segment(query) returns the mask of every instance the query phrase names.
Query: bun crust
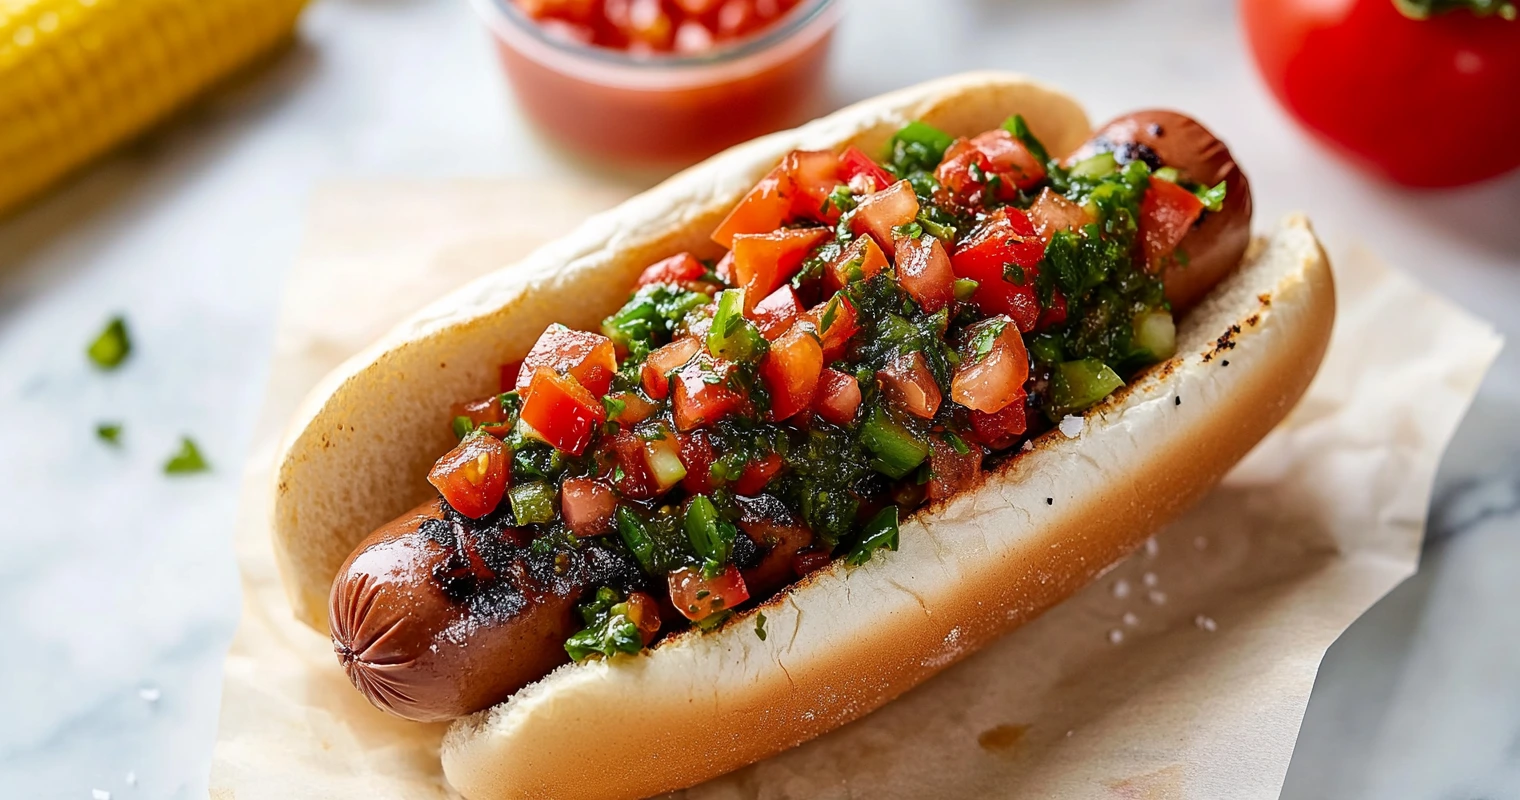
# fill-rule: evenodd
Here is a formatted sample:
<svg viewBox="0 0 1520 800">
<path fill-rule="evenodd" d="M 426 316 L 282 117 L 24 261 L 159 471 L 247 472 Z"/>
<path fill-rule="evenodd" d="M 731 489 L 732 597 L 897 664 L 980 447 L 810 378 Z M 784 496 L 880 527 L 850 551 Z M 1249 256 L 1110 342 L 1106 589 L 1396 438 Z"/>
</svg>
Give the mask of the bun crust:
<svg viewBox="0 0 1520 800">
<path fill-rule="evenodd" d="M 980 486 L 913 515 L 902 526 L 901 549 L 853 570 L 836 562 L 765 604 L 767 638 L 757 637 L 753 610 L 715 632 L 677 636 L 640 656 L 562 667 L 495 708 L 453 723 L 442 746 L 443 767 L 450 783 L 471 800 L 550 797 L 609 798 L 645 796 L 692 785 L 783 750 L 862 716 L 1078 590 L 1204 493 L 1287 413 L 1307 386 L 1324 354 L 1335 312 L 1329 265 L 1306 220 L 1290 216 L 1268 240 L 1254 242 L 1241 267 L 1179 323 L 1177 357 L 1150 370 L 1088 414 L 1077 439 L 1054 430 L 989 474 Z M 682 250 L 716 255 L 707 236 L 733 203 L 791 148 L 878 147 L 904 122 L 920 118 L 958 135 L 977 134 L 1020 112 L 1053 152 L 1071 152 L 1089 135 L 1086 117 L 1070 98 L 1017 76 L 981 72 L 926 84 L 857 105 L 802 128 L 765 137 L 721 154 L 586 224 L 575 234 L 448 296 L 336 371 L 308 399 L 284 445 L 276 485 L 275 546 L 296 614 L 325 631 L 328 589 L 341 563 L 369 532 L 428 496 L 426 469 L 451 444 L 438 412 L 458 398 L 493 391 L 496 364 L 520 357 L 549 322 L 592 327 L 625 299 L 627 287 L 645 264 Z"/>
</svg>

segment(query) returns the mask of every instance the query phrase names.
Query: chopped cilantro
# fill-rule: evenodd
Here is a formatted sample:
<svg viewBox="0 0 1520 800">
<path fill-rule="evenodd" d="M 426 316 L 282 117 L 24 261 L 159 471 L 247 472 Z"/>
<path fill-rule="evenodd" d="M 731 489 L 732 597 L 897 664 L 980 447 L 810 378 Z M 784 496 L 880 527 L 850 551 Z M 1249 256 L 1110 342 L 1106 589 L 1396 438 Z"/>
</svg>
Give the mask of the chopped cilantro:
<svg viewBox="0 0 1520 800">
<path fill-rule="evenodd" d="M 1216 185 L 1208 188 L 1201 187 L 1196 193 L 1208 211 L 1219 212 L 1226 197 L 1226 182 L 1222 181 Z"/>
<path fill-rule="evenodd" d="M 757 636 L 761 641 L 765 641 L 767 638 L 766 624 L 767 620 L 763 613 L 757 613 L 755 628 L 755 632 Z"/>
<path fill-rule="evenodd" d="M 114 316 L 87 348 L 87 354 L 92 363 L 104 370 L 116 369 L 131 353 L 132 346 L 124 318 L 120 316 Z"/>
<path fill-rule="evenodd" d="M 875 551 L 883 548 L 892 551 L 897 551 L 899 543 L 899 509 L 894 505 L 881 510 L 866 523 L 862 530 L 860 539 L 846 558 L 846 563 L 850 566 L 860 566 L 870 561 Z"/>
<path fill-rule="evenodd" d="M 169 474 L 187 474 L 207 471 L 211 468 L 208 463 L 203 457 L 194 441 L 188 437 L 182 437 L 179 449 L 170 458 L 164 465 L 164 473 Z"/>
<path fill-rule="evenodd" d="M 122 425 L 119 423 L 99 423 L 96 428 L 96 434 L 99 439 L 111 445 L 116 446 L 120 445 L 120 437 L 122 430 Z"/>
</svg>

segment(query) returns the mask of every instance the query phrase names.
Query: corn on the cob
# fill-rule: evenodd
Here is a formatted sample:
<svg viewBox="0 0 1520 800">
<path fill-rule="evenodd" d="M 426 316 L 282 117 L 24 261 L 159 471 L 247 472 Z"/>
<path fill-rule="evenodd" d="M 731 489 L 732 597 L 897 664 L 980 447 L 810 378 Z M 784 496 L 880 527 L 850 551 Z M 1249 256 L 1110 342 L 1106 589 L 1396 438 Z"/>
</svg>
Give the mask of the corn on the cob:
<svg viewBox="0 0 1520 800">
<path fill-rule="evenodd" d="M 289 35 L 305 0 L 0 0 L 0 215 L 82 163 L 150 126 L 211 84 Z"/>
</svg>

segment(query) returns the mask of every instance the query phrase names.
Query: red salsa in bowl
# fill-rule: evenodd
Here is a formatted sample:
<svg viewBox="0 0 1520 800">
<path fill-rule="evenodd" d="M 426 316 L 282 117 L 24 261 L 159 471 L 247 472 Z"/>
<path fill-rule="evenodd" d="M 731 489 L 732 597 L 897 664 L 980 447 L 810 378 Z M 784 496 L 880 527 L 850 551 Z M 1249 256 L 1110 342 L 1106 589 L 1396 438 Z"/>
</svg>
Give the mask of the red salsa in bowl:
<svg viewBox="0 0 1520 800">
<path fill-rule="evenodd" d="M 801 122 L 819 110 L 828 48 L 839 10 L 835 0 L 475 0 L 496 42 L 503 66 L 523 109 L 553 142 L 594 157 L 620 161 L 675 164 L 694 161 L 736 143 Z"/>
</svg>

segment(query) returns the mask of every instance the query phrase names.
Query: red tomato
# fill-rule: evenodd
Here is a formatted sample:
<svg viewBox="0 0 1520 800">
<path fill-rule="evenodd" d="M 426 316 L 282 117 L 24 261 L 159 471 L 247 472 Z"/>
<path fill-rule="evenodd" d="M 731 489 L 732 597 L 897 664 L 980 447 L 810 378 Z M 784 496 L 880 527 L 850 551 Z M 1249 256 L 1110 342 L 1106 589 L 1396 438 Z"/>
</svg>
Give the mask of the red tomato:
<svg viewBox="0 0 1520 800">
<path fill-rule="evenodd" d="M 617 368 L 616 350 L 610 339 L 599 334 L 571 329 L 555 322 L 544 332 L 524 359 L 518 376 L 516 388 L 520 392 L 525 391 L 537 372 L 544 368 L 557 374 L 573 376 L 581 386 L 596 397 L 603 397 L 608 391 Z"/>
<path fill-rule="evenodd" d="M 930 419 L 936 414 L 942 401 L 942 394 L 921 352 L 915 351 L 901 355 L 887 364 L 886 368 L 877 372 L 876 376 L 883 394 L 888 400 L 909 413 L 924 419 Z"/>
<path fill-rule="evenodd" d="M 638 435 L 624 430 L 612 438 L 607 446 L 613 459 L 621 471 L 620 475 L 614 471 L 617 491 L 624 497 L 641 500 L 650 499 L 661 493 L 656 481 L 649 468 L 644 447 L 644 442 Z"/>
<path fill-rule="evenodd" d="M 860 330 L 857 310 L 843 293 L 836 293 L 833 297 L 810 310 L 801 317 L 801 321 L 810 326 L 819 335 L 825 363 L 837 360 L 843 355 L 852 337 Z"/>
<path fill-rule="evenodd" d="M 732 484 L 733 490 L 738 494 L 748 496 L 756 495 L 763 491 L 768 484 L 784 467 L 784 459 L 778 454 L 772 453 L 748 463 L 738 479 Z"/>
<path fill-rule="evenodd" d="M 898 182 L 889 188 L 862 198 L 850 222 L 852 230 L 856 235 L 869 234 L 886 250 L 888 256 L 893 256 L 894 227 L 914 222 L 919 212 L 919 203 L 910 184 L 906 180 Z"/>
<path fill-rule="evenodd" d="M 956 276 L 978 281 L 978 287 L 971 300 L 986 315 L 1005 314 L 1013 318 L 1024 333 L 1034 329 L 1041 311 L 1035 289 L 1035 280 L 1038 275 L 1037 267 L 1044 254 L 1044 246 L 1028 216 L 1017 208 L 999 208 L 956 250 L 951 259 Z M 1005 279 L 1005 264 L 1019 266 L 1024 272 L 1023 283 L 1015 283 Z"/>
<path fill-rule="evenodd" d="M 685 433 L 713 423 L 741 407 L 745 401 L 743 395 L 729 386 L 734 370 L 733 364 L 702 353 L 675 372 L 673 377 L 672 410 L 677 429 Z"/>
<path fill-rule="evenodd" d="M 700 280 L 706 273 L 706 269 L 699 260 L 689 253 L 681 253 L 658 262 L 646 268 L 637 280 L 637 287 L 653 284 L 673 284 L 680 285 L 690 281 Z"/>
<path fill-rule="evenodd" d="M 1052 296 L 1051 305 L 1042 311 L 1035 326 L 1034 330 L 1039 331 L 1064 323 L 1068 315 L 1068 306 L 1065 297 L 1059 290 L 1055 290 Z"/>
<path fill-rule="evenodd" d="M 604 418 L 605 410 L 600 401 L 589 393 L 572 378 L 560 376 L 548 369 L 539 369 L 530 382 L 520 413 L 520 419 L 534 430 L 539 438 L 561 451 L 578 456 L 584 452 Z"/>
<path fill-rule="evenodd" d="M 696 338 L 688 337 L 679 339 L 652 352 L 641 368 L 640 378 L 643 389 L 650 397 L 658 401 L 666 398 L 669 391 L 669 375 L 685 364 L 703 348 Z"/>
<path fill-rule="evenodd" d="M 836 425 L 844 426 L 853 422 L 862 400 L 861 392 L 855 376 L 827 368 L 822 371 L 814 402 L 814 412 L 821 418 Z"/>
<path fill-rule="evenodd" d="M 898 283 L 919 305 L 927 313 L 935 313 L 949 305 L 954 299 L 954 283 L 956 277 L 949 258 L 941 242 L 933 236 L 925 235 L 917 239 L 900 238 L 896 243 L 897 257 Z"/>
<path fill-rule="evenodd" d="M 1172 182 L 1153 178 L 1142 200 L 1138 225 L 1138 234 L 1148 269 L 1153 273 L 1161 270 L 1205 210 L 1202 201 L 1190 191 Z"/>
<path fill-rule="evenodd" d="M 1089 223 L 1091 219 L 1083 208 L 1050 188 L 1045 188 L 1028 210 L 1028 215 L 1035 228 L 1042 243 L 1047 246 L 1055 233 L 1059 231 L 1076 230 Z"/>
<path fill-rule="evenodd" d="M 771 405 L 766 418 L 773 421 L 785 420 L 810 406 L 817 388 L 819 377 L 824 364 L 823 348 L 808 325 L 794 325 L 789 331 L 773 343 L 761 362 L 760 375 L 771 397 Z"/>
<path fill-rule="evenodd" d="M 893 176 L 854 145 L 849 145 L 839 157 L 839 177 L 850 186 L 852 192 L 856 194 L 869 194 L 886 189 L 895 182 Z"/>
<path fill-rule="evenodd" d="M 1366 169 L 1402 184 L 1421 187 L 1457 186 L 1493 177 L 1520 167 L 1520 93 L 1520 24 L 1493 16 L 1480 18 L 1465 9 L 1419 21 L 1402 16 L 1391 0 L 1241 0 L 1242 19 L 1259 69 L 1277 99 L 1308 128 Z"/>
<path fill-rule="evenodd" d="M 792 212 L 792 198 L 797 192 L 791 176 L 782 164 L 775 168 L 752 189 L 735 207 L 718 227 L 712 236 L 713 240 L 727 249 L 733 249 L 735 236 L 741 234 L 762 234 L 777 230 L 787 222 Z"/>
<path fill-rule="evenodd" d="M 623 403 L 623 409 L 611 420 L 624 427 L 630 427 L 649 418 L 657 411 L 657 407 L 636 392 L 619 392 L 611 397 Z"/>
<path fill-rule="evenodd" d="M 983 204 L 989 184 L 995 185 L 994 196 L 1005 201 L 1016 196 L 1019 190 L 1028 190 L 1040 184 L 1046 178 L 1046 170 L 1021 141 L 1005 130 L 996 129 L 969 139 L 958 139 L 947 151 L 935 174 L 953 204 L 977 208 Z"/>
<path fill-rule="evenodd" d="M 468 436 L 436 462 L 428 476 L 429 482 L 436 488 L 451 507 L 468 517 L 478 519 L 494 511 L 504 495 L 510 475 L 510 453 L 501 441 L 485 433 L 476 433 Z"/>
<path fill-rule="evenodd" d="M 982 443 L 993 449 L 1002 449 L 1014 445 L 1027 429 L 1026 408 L 1026 397 L 1022 395 L 994 415 L 972 410 L 969 415 L 974 437 Z"/>
<path fill-rule="evenodd" d="M 884 252 L 872 236 L 868 234 L 861 234 L 836 258 L 827 267 L 825 275 L 825 291 L 833 292 L 845 287 L 853 280 L 862 280 L 871 278 L 888 268 L 890 264 Z"/>
<path fill-rule="evenodd" d="M 648 646 L 660 632 L 661 624 L 658 602 L 647 593 L 635 591 L 630 593 L 624 602 L 626 617 L 638 627 L 643 645 Z"/>
<path fill-rule="evenodd" d="M 830 151 L 793 151 L 783 161 L 783 167 L 791 176 L 796 193 L 792 197 L 792 214 L 796 217 L 821 221 L 831 225 L 838 221 L 839 211 L 826 200 L 839 184 L 839 159 Z"/>
<path fill-rule="evenodd" d="M 686 467 L 687 473 L 681 484 L 683 489 L 690 494 L 707 494 L 719 486 L 712 478 L 711 468 L 718 456 L 706 431 L 698 430 L 690 434 L 678 434 L 680 459 Z"/>
<path fill-rule="evenodd" d="M 734 285 L 733 272 L 734 257 L 732 251 L 727 251 L 714 266 L 714 274 L 725 283 L 730 285 Z"/>
<path fill-rule="evenodd" d="M 700 569 L 683 568 L 669 575 L 668 582 L 672 602 L 680 613 L 693 621 L 699 621 L 719 612 L 736 607 L 749 599 L 749 592 L 743 577 L 736 566 L 729 564 L 717 575 L 710 579 L 703 576 Z"/>
<path fill-rule="evenodd" d="M 611 488 L 596 480 L 588 478 L 572 478 L 563 482 L 561 489 L 561 513 L 574 535 L 583 538 L 607 534 L 614 530 L 614 516 L 617 505 L 617 497 Z"/>
<path fill-rule="evenodd" d="M 767 340 L 773 340 L 782 335 L 803 312 L 803 307 L 791 285 L 786 283 L 757 304 L 749 316 Z"/>
<path fill-rule="evenodd" d="M 831 232 L 824 228 L 804 228 L 800 229 L 783 229 L 761 234 L 739 234 L 734 237 L 733 252 L 734 256 L 733 273 L 734 282 L 744 288 L 746 312 L 752 311 L 758 302 L 769 295 L 794 274 L 812 251 L 830 237 Z"/>
<path fill-rule="evenodd" d="M 951 399 L 964 407 L 990 414 L 996 413 L 1024 395 L 1023 387 L 1029 376 L 1028 353 L 1016 324 L 1008 316 L 998 316 L 974 324 L 965 331 L 965 340 L 951 384 Z M 1002 329 L 991 339 L 990 347 L 985 354 L 979 356 L 973 351 L 984 334 L 989 335 L 1000 325 Z"/>
<path fill-rule="evenodd" d="M 499 379 L 500 391 L 504 393 L 515 390 L 518 378 L 521 372 L 522 360 L 517 360 L 501 365 L 499 372 Z"/>
<path fill-rule="evenodd" d="M 931 438 L 930 470 L 931 474 L 927 496 L 932 500 L 945 499 L 975 484 L 980 475 L 983 456 L 983 449 L 977 443 L 963 442 L 968 452 L 962 454 L 942 438 L 938 436 Z"/>
<path fill-rule="evenodd" d="M 508 432 L 508 426 L 493 423 L 504 423 L 506 416 L 498 395 L 494 395 L 476 401 L 454 404 L 451 408 L 451 418 L 465 417 L 470 420 L 472 427 L 487 426 L 481 429 L 498 438 L 504 437 Z"/>
</svg>

